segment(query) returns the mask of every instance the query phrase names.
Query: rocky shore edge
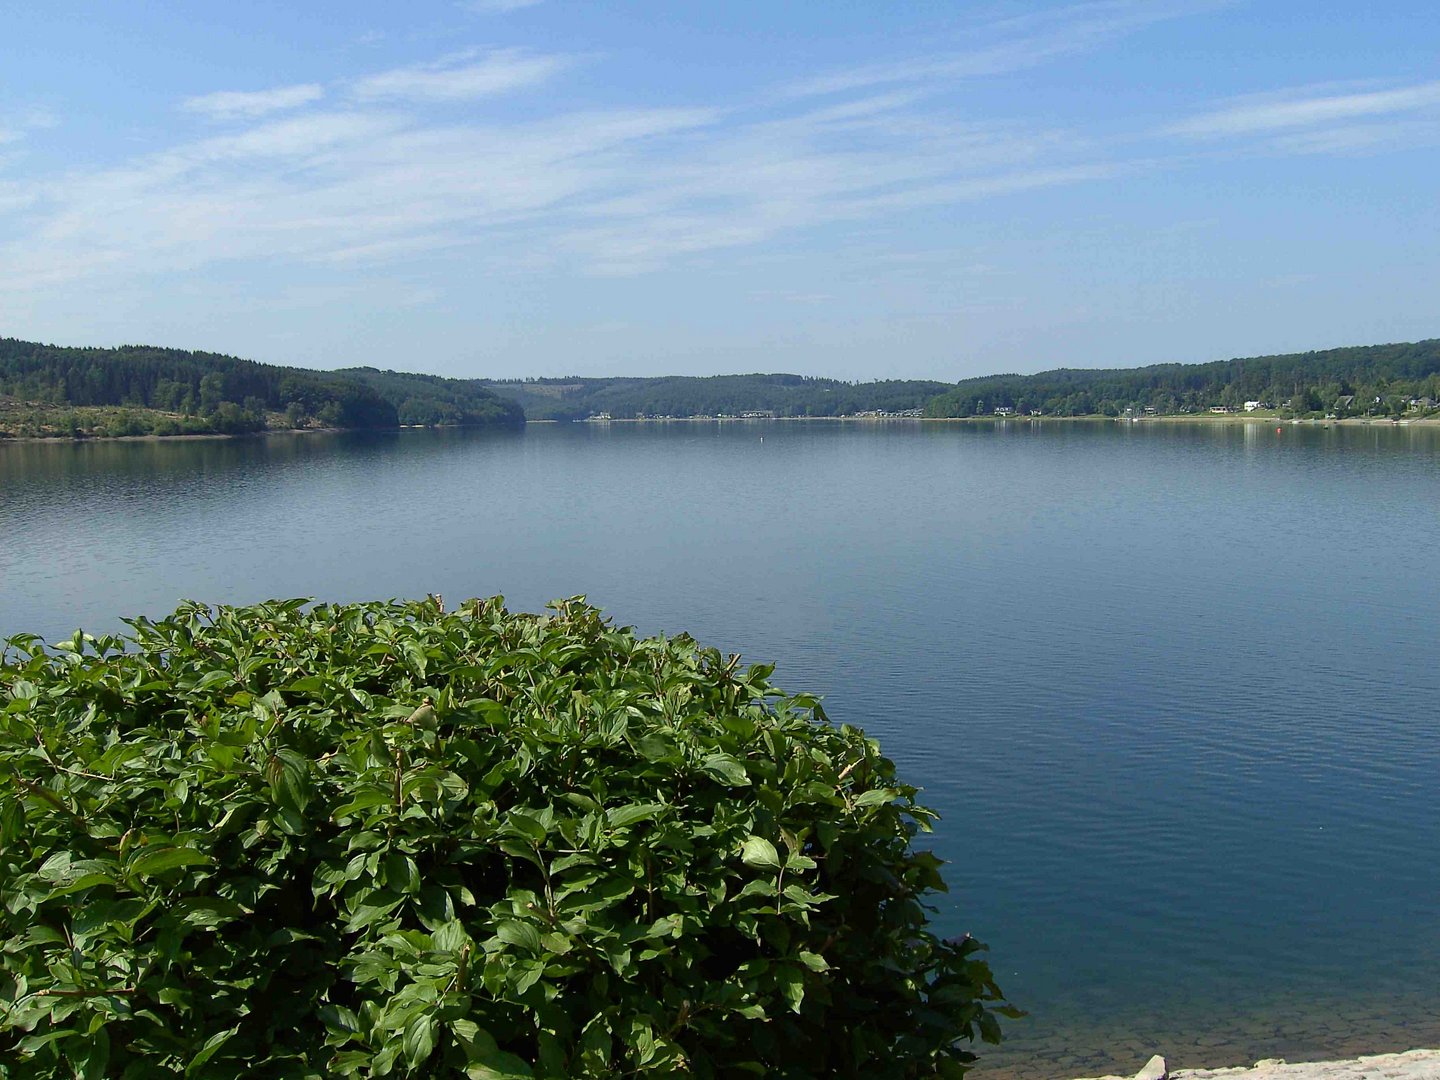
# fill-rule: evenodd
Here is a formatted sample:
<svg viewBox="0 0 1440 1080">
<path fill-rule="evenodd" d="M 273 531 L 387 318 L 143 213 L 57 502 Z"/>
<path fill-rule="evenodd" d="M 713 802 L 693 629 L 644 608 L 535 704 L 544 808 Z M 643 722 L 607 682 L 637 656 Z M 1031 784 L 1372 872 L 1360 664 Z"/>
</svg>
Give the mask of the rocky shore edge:
<svg viewBox="0 0 1440 1080">
<path fill-rule="evenodd" d="M 1156 1055 L 1132 1078 L 1116 1076 L 1089 1078 L 1085 1080 L 1437 1080 L 1440 1076 L 1440 1049 L 1415 1049 L 1407 1052 L 1373 1055 L 1338 1061 L 1288 1063 L 1282 1059 L 1264 1059 L 1249 1067 L 1168 1071 L 1164 1057 Z"/>
</svg>

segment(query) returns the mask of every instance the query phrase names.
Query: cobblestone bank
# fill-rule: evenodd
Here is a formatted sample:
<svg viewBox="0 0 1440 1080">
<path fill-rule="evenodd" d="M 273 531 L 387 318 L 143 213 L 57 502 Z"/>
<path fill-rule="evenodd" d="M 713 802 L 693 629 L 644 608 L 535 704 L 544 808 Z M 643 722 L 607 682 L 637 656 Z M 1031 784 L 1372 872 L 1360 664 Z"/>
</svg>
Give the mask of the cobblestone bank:
<svg viewBox="0 0 1440 1080">
<path fill-rule="evenodd" d="M 1337 1061 L 1288 1063 L 1276 1058 L 1259 1061 L 1252 1067 L 1168 1071 L 1162 1058 L 1156 1056 L 1133 1077 L 1109 1076 L 1090 1080 L 1440 1080 L 1440 1050 L 1419 1049 L 1407 1052 L 1367 1056 Z"/>
</svg>

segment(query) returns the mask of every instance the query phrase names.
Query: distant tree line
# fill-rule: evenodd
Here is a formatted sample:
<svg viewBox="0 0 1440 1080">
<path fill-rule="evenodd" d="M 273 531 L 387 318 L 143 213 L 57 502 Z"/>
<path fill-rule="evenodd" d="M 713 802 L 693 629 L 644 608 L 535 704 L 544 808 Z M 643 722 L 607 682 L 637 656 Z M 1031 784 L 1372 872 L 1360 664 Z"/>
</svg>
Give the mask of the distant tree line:
<svg viewBox="0 0 1440 1080">
<path fill-rule="evenodd" d="M 218 354 L 149 347 L 63 348 L 0 337 L 0 432 L 86 435 L 244 433 L 267 428 L 519 425 L 526 419 L 576 420 L 606 413 L 614 418 L 716 416 L 767 413 L 780 417 L 828 417 L 872 413 L 912 413 L 939 418 L 981 416 L 1004 412 L 1072 416 L 1199 412 L 1256 402 L 1290 416 L 1393 416 L 1435 411 L 1440 400 L 1440 339 L 1193 364 L 1166 364 L 1130 369 L 1059 369 L 1032 375 L 991 375 L 954 384 L 921 380 L 859 382 L 786 374 L 501 380 L 453 379 L 365 367 L 328 372 L 269 365 Z"/>
<path fill-rule="evenodd" d="M 606 413 L 614 418 L 740 415 L 761 410 L 782 417 L 821 417 L 923 410 L 924 416 L 940 418 L 992 415 L 997 411 L 1062 416 L 1123 415 L 1126 411 L 1171 414 L 1241 407 L 1255 401 L 1288 416 L 1386 416 L 1434 410 L 1440 398 L 1440 339 L 1414 343 L 1370 346 L 1195 364 L 1166 364 L 1130 369 L 1059 369 L 1032 375 L 991 375 L 951 384 L 922 380 L 859 382 L 785 374 L 756 374 L 703 377 L 547 378 L 484 382 L 486 386 L 520 403 L 531 419 L 575 420 Z"/>
<path fill-rule="evenodd" d="M 928 400 L 953 385 L 934 381 L 885 381 L 858 383 L 789 374 L 746 374 L 703 377 L 672 376 L 649 378 L 568 378 L 489 381 L 484 385 L 521 403 L 530 419 L 574 420 L 608 412 L 614 418 L 739 415 L 745 412 L 764 411 L 783 417 L 831 417 L 869 411 L 899 412 L 923 407 Z"/>
<path fill-rule="evenodd" d="M 337 375 L 352 378 L 368 386 L 386 400 L 395 404 L 399 424 L 406 426 L 446 426 L 519 425 L 525 422 L 526 412 L 517 401 L 497 394 L 480 380 L 451 378 L 362 367 L 341 370 Z"/>
<path fill-rule="evenodd" d="M 111 348 L 68 348 L 0 338 L 0 394 L 41 410 L 48 425 L 76 428 L 75 434 L 243 434 L 271 427 L 304 428 L 385 429 L 402 425 L 524 423 L 523 411 L 472 380 L 453 380 L 363 369 L 347 372 L 325 372 L 264 364 L 219 354 L 142 346 Z M 56 417 L 54 407 L 76 410 L 72 415 Z"/>
<path fill-rule="evenodd" d="M 1035 412 L 1058 416 L 1121 415 L 1127 410 L 1151 410 L 1163 414 L 1205 411 L 1212 408 L 1242 408 L 1247 400 L 1297 416 L 1326 415 L 1392 415 L 1432 408 L 1440 396 L 1440 339 L 1421 342 L 1333 349 L 1324 351 L 1228 360 L 1202 364 L 1166 364 L 1130 369 L 1061 369 L 1030 375 L 997 375 L 965 380 L 929 401 L 924 414 L 933 417 L 962 417 L 993 414 L 997 409 L 1011 409 L 1020 414 Z"/>
</svg>

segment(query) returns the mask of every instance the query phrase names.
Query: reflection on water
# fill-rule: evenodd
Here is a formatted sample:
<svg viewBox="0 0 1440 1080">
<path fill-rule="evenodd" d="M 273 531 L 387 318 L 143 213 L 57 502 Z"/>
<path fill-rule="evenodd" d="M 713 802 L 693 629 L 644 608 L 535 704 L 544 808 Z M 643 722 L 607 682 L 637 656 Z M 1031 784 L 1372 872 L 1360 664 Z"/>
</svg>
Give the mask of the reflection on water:
<svg viewBox="0 0 1440 1080">
<path fill-rule="evenodd" d="M 533 426 L 521 434 L 426 433 L 165 443 L 0 446 L 0 632 L 115 628 L 119 616 L 168 610 L 180 597 L 239 602 L 274 596 L 506 595 L 522 609 L 580 592 L 642 631 L 689 630 L 708 643 L 779 662 L 780 685 L 824 693 L 832 716 L 867 727 L 944 815 L 933 844 L 951 862 L 940 924 L 990 941 L 1000 982 L 1032 1015 L 984 1071 L 994 1077 L 1133 1071 L 1156 1049 L 1181 1067 L 1395 1049 L 1440 1041 L 1432 993 L 1440 966 L 1440 820 L 1435 536 L 1440 512 L 1440 432 L 1435 427 L 1112 424 L 775 424 Z"/>
</svg>

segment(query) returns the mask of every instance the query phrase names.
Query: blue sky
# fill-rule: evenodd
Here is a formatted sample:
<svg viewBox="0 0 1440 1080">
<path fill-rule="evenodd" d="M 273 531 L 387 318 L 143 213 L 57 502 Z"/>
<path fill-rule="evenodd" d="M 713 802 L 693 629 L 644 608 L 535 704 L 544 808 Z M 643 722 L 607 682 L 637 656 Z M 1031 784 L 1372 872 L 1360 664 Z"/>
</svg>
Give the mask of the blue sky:
<svg viewBox="0 0 1440 1080">
<path fill-rule="evenodd" d="M 1080 3 L 632 2 L 541 0 L 79 3 L 12 4 L 0 20 L 0 335 L 74 344 L 160 343 L 317 367 L 366 364 L 463 376 L 791 371 L 864 379 L 1187 361 L 1440 335 L 1440 10 L 1430 3 L 1095 0 Z"/>
</svg>

